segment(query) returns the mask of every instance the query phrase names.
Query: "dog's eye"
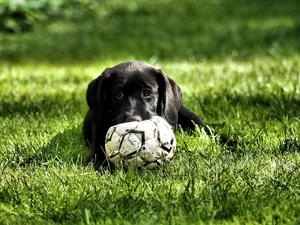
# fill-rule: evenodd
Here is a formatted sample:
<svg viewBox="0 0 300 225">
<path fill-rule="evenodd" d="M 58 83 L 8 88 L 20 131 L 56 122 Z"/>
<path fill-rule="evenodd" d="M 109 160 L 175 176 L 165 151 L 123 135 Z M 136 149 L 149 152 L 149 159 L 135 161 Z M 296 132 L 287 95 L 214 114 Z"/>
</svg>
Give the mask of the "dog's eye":
<svg viewBox="0 0 300 225">
<path fill-rule="evenodd" d="M 151 91 L 147 90 L 144 90 L 143 93 L 143 97 L 146 98 L 150 97 L 151 95 Z"/>
<path fill-rule="evenodd" d="M 124 96 L 123 92 L 119 91 L 117 92 L 115 93 L 117 94 L 115 94 L 118 99 L 122 99 Z"/>
</svg>

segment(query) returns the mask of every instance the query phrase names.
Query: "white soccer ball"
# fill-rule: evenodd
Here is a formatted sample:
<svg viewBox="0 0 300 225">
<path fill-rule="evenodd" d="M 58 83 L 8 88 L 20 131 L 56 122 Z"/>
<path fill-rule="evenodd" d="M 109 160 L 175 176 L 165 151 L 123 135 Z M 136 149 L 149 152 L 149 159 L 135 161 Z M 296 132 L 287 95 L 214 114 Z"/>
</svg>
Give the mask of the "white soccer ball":
<svg viewBox="0 0 300 225">
<path fill-rule="evenodd" d="M 131 122 L 123 123 L 110 127 L 106 135 L 105 147 L 107 158 L 117 167 L 126 167 L 130 165 L 145 167 L 149 169 L 153 169 L 173 159 L 176 148 L 176 140 L 172 128 L 167 121 L 158 116 L 155 116 L 151 119 L 138 122 Z"/>
</svg>

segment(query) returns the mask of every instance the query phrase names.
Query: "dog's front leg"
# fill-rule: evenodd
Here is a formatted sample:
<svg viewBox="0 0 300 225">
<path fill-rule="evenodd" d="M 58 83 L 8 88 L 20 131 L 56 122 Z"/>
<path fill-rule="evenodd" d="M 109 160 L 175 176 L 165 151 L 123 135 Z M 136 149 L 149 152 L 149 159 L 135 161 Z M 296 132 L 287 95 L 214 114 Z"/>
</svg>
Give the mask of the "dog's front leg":
<svg viewBox="0 0 300 225">
<path fill-rule="evenodd" d="M 97 170 L 106 169 L 110 169 L 111 166 L 108 161 L 106 157 L 105 150 L 105 138 L 107 129 L 102 129 L 104 128 L 99 126 L 101 125 L 94 125 L 93 123 L 93 129 L 92 146 L 92 150 L 89 156 L 88 161 L 93 163 L 95 169 Z"/>
</svg>

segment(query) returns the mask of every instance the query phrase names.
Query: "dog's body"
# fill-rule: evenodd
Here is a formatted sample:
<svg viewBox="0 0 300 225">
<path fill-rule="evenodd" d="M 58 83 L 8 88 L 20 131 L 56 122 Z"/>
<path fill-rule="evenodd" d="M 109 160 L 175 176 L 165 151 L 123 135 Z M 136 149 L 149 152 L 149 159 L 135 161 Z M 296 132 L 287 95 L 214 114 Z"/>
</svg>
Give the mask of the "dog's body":
<svg viewBox="0 0 300 225">
<path fill-rule="evenodd" d="M 155 115 L 163 117 L 167 121 L 174 127 L 178 125 L 185 129 L 195 129 L 195 124 L 203 127 L 207 134 L 211 135 L 211 132 L 194 113 L 182 106 L 182 94 L 180 89 L 172 79 L 168 78 L 166 74 L 161 70 L 155 68 L 148 64 L 137 61 L 129 61 L 107 69 L 97 78 L 89 84 L 87 92 L 87 101 L 89 108 L 84 121 L 83 129 L 85 141 L 92 145 L 92 151 L 89 157 L 89 162 L 93 162 L 95 169 L 108 166 L 104 151 L 105 137 L 107 131 L 109 127 L 120 123 L 132 121 L 140 121 L 148 119 Z"/>
</svg>

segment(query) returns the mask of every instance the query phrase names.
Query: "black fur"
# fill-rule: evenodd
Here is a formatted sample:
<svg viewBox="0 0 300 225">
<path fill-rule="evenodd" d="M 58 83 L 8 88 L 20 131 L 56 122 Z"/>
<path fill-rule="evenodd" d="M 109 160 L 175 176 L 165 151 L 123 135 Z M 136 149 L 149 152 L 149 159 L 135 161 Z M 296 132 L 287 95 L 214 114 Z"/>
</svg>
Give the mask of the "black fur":
<svg viewBox="0 0 300 225">
<path fill-rule="evenodd" d="M 93 162 L 95 169 L 104 168 L 109 165 L 104 153 L 105 137 L 107 131 L 109 127 L 120 123 L 132 121 L 139 121 L 149 119 L 155 115 L 161 116 L 173 126 L 179 125 L 184 129 L 195 129 L 195 124 L 203 127 L 208 135 L 212 134 L 210 130 L 197 116 L 182 105 L 182 95 L 181 90 L 178 85 L 161 70 L 155 68 L 149 64 L 137 61 L 129 61 L 118 65 L 112 68 L 108 68 L 97 78 L 90 83 L 88 87 L 86 97 L 89 108 L 84 121 L 83 130 L 86 143 L 92 145 L 92 151 L 87 161 Z"/>
</svg>

